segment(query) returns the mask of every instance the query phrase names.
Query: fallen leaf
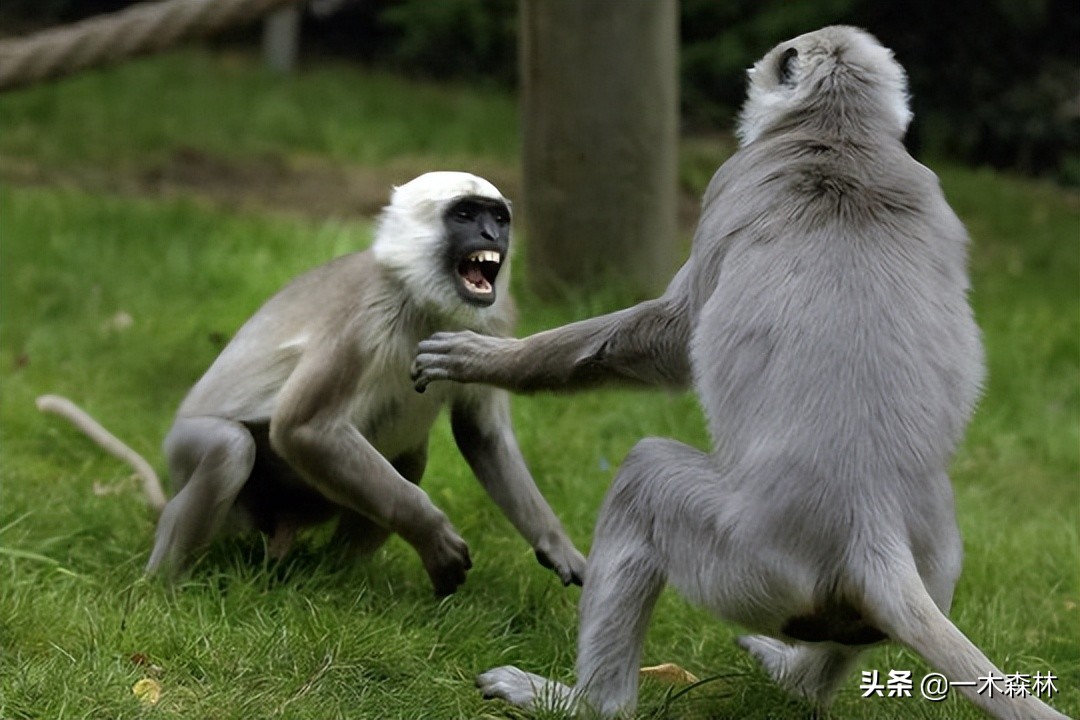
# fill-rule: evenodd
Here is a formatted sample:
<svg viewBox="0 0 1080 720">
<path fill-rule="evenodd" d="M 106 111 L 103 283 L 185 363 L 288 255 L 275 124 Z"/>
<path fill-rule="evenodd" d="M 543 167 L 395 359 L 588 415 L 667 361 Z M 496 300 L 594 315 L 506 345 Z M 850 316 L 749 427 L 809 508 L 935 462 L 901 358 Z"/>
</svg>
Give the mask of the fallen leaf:
<svg viewBox="0 0 1080 720">
<path fill-rule="evenodd" d="M 646 677 L 670 684 L 691 684 L 700 681 L 697 677 L 688 671 L 673 663 L 665 663 L 660 665 L 640 668 L 640 676 Z"/>
<path fill-rule="evenodd" d="M 132 692 L 141 703 L 149 705 L 156 705 L 159 701 L 161 696 L 162 690 L 160 683 L 156 680 L 151 678 L 143 678 L 135 683 L 132 688 Z"/>
</svg>

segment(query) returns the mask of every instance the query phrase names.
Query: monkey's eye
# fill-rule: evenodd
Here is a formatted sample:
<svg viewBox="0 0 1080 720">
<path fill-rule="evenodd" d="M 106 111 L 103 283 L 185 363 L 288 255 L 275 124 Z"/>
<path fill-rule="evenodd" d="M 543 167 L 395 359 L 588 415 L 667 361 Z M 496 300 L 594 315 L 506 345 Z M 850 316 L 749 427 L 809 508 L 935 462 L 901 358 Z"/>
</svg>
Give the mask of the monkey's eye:
<svg viewBox="0 0 1080 720">
<path fill-rule="evenodd" d="M 496 212 L 494 215 L 495 220 L 500 226 L 504 226 L 510 224 L 510 218 L 508 214 L 501 212 Z"/>
<path fill-rule="evenodd" d="M 467 201 L 463 201 L 458 203 L 451 207 L 449 214 L 454 220 L 462 222 L 470 222 L 475 220 L 481 208 L 475 203 Z"/>
</svg>

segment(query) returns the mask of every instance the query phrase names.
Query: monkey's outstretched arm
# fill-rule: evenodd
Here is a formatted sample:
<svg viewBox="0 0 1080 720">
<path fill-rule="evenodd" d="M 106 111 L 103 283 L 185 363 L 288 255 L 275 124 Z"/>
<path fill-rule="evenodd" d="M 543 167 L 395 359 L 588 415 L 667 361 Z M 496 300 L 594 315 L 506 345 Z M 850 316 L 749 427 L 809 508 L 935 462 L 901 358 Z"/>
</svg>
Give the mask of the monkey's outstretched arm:
<svg viewBox="0 0 1080 720">
<path fill-rule="evenodd" d="M 480 387 L 465 390 L 451 408 L 451 426 L 456 443 L 478 479 L 490 496 L 523 537 L 530 543 L 540 563 L 556 572 L 564 584 L 582 584 L 585 568 L 585 559 L 567 536 L 560 522 L 537 488 L 527 468 L 512 430 L 507 393 L 501 390 Z"/>
<path fill-rule="evenodd" d="M 367 517 L 379 525 L 399 534 L 417 550 L 438 594 L 450 594 L 462 583 L 471 564 L 467 547 L 443 512 L 438 509 L 421 489 L 401 476 L 351 423 L 349 413 L 356 383 L 361 372 L 360 363 L 350 348 L 349 337 L 327 341 L 324 346 L 305 355 L 282 388 L 270 421 L 270 441 L 274 450 L 311 485 L 327 498 Z"/>
<path fill-rule="evenodd" d="M 67 420 L 108 453 L 131 466 L 139 477 L 148 503 L 155 512 L 160 514 L 166 503 L 166 498 L 157 474 L 149 463 L 138 453 L 120 440 L 69 399 L 55 395 L 43 395 L 36 398 L 36 405 L 39 410 L 57 415 Z"/>
<path fill-rule="evenodd" d="M 487 383 L 519 393 L 542 391 L 581 391 L 609 384 L 648 387 L 684 388 L 690 384 L 691 376 L 688 348 L 693 321 L 688 306 L 684 273 L 680 272 L 664 296 L 617 312 L 573 323 L 521 339 L 491 337 L 470 332 L 438 333 L 420 343 L 412 371 L 416 389 L 421 392 L 433 381 L 448 380 L 465 383 Z"/>
</svg>

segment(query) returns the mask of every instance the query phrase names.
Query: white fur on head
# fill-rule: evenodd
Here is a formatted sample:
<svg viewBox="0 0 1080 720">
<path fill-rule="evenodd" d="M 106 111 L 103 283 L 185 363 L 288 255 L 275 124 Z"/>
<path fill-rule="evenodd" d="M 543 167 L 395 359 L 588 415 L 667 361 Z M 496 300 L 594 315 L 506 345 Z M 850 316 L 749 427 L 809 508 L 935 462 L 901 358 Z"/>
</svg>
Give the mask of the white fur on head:
<svg viewBox="0 0 1080 720">
<path fill-rule="evenodd" d="M 508 301 L 509 257 L 504 258 L 501 269 L 495 283 L 496 301 L 487 308 L 468 305 L 459 298 L 455 285 L 460 280 L 445 273 L 443 241 L 445 232 L 443 213 L 452 202 L 467 195 L 508 202 L 494 185 L 479 176 L 463 172 L 439 171 L 424 174 L 403 185 L 394 188 L 389 205 L 385 207 L 379 219 L 372 249 L 377 263 L 400 280 L 413 300 L 424 309 L 458 321 L 470 327 L 482 322 L 485 315 L 500 314 Z"/>
<path fill-rule="evenodd" d="M 890 133 L 902 139 L 912 117 L 910 109 L 906 74 L 891 52 L 864 30 L 847 26 L 830 26 L 795 38 L 780 44 L 769 52 L 748 71 L 749 83 L 747 99 L 740 114 L 737 131 L 741 146 L 745 147 L 789 114 L 813 107 L 818 100 L 837 100 L 860 104 L 855 115 L 864 119 L 880 118 Z M 797 52 L 786 80 L 779 71 L 784 57 L 793 48 Z M 847 94 L 841 98 L 821 98 L 825 93 Z M 841 124 L 846 119 L 838 116 L 836 121 Z M 852 108 L 844 108 L 849 114 Z"/>
</svg>

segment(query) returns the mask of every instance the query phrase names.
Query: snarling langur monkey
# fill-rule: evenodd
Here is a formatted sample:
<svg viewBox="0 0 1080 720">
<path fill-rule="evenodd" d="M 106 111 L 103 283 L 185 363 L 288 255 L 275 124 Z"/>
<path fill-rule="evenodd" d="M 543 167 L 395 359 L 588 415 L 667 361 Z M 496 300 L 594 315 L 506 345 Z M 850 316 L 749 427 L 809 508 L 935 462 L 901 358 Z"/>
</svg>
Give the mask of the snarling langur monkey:
<svg viewBox="0 0 1080 720">
<path fill-rule="evenodd" d="M 508 202 L 490 182 L 466 173 L 433 171 L 397 188 L 380 218 L 372 249 L 340 257 L 293 280 L 250 318 L 184 399 L 163 445 L 175 496 L 163 506 L 147 570 L 181 571 L 220 530 L 253 527 L 269 535 L 271 553 L 284 554 L 298 529 L 338 517 L 336 540 L 368 554 L 396 532 L 416 549 L 438 594 L 452 593 L 464 580 L 471 563 L 467 547 L 448 519 L 418 486 L 426 464 L 429 430 L 443 406 L 449 407 L 454 440 L 484 488 L 534 550 L 539 560 L 567 583 L 581 583 L 585 562 L 534 484 L 512 432 L 507 392 L 496 388 L 443 385 L 424 395 L 414 392 L 409 370 L 418 341 L 439 330 L 463 330 L 502 335 L 510 332 L 514 313 L 507 288 L 511 214 Z M 44 399 L 43 408 L 64 414 L 117 453 L 104 433 L 89 417 L 77 417 L 54 399 Z"/>
<path fill-rule="evenodd" d="M 661 588 L 669 582 L 689 599 L 752 631 L 739 641 L 785 689 L 818 704 L 827 703 L 861 649 L 887 638 L 905 644 L 954 682 L 1003 675 L 947 617 L 963 553 L 947 468 L 979 394 L 983 373 L 980 334 L 969 309 L 965 230 L 943 197 L 936 175 L 909 157 L 901 142 L 909 121 L 905 72 L 888 51 L 861 29 L 832 26 L 782 43 L 754 66 L 739 125 L 740 149 L 716 173 L 707 190 L 690 257 L 658 300 L 521 339 L 488 338 L 466 333 L 439 334 L 420 344 L 413 374 L 420 388 L 439 380 L 488 383 L 518 392 L 579 390 L 608 383 L 678 387 L 693 384 L 707 417 L 714 448 L 706 453 L 672 440 L 644 439 L 626 457 L 600 510 L 581 599 L 575 688 L 510 667 L 492 669 L 477 679 L 484 693 L 525 707 L 551 702 L 572 708 L 584 704 L 606 716 L 628 711 L 636 704 L 639 654 L 650 614 Z M 1038 699 L 955 686 L 989 714 L 1002 718 L 1062 717 Z"/>
</svg>

